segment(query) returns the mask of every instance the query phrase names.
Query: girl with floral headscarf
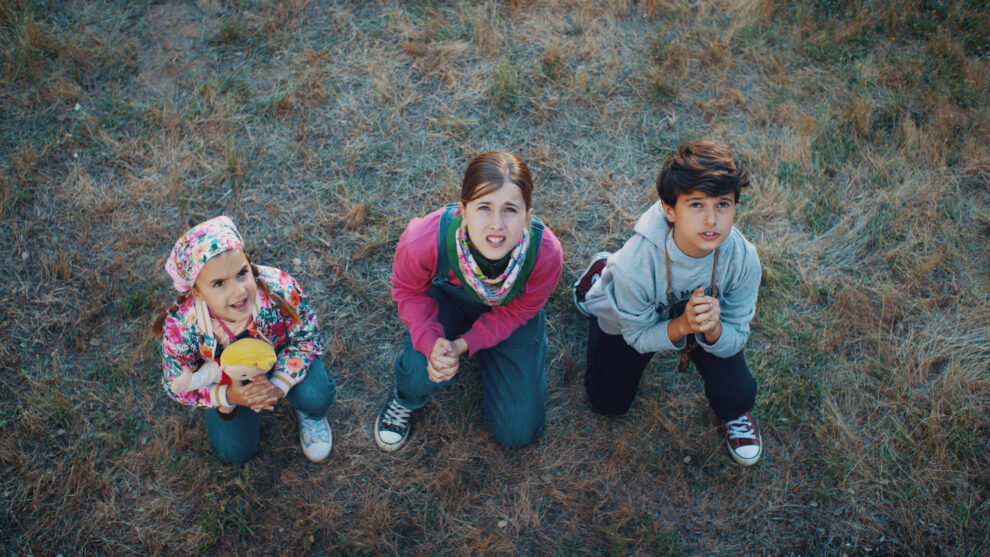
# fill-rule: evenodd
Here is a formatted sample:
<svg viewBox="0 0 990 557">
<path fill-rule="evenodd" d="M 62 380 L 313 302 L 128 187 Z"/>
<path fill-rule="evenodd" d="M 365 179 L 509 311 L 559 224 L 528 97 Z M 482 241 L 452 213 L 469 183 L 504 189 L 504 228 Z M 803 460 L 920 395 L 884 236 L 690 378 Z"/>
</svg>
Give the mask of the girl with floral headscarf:
<svg viewBox="0 0 990 557">
<path fill-rule="evenodd" d="M 329 377 L 321 360 L 322 346 L 316 315 L 295 279 L 280 269 L 253 265 L 245 252 L 243 238 L 229 217 L 219 216 L 193 227 L 177 240 L 166 262 L 165 268 L 179 294 L 178 299 L 156 321 L 153 330 L 163 338 L 163 387 L 169 396 L 182 404 L 204 408 L 210 448 L 219 459 L 241 464 L 255 455 L 259 443 L 260 411 L 272 409 L 279 398 L 286 397 L 296 411 L 300 428 L 300 440 L 304 454 L 312 461 L 325 460 L 332 447 L 332 435 L 326 415 L 335 398 L 336 383 Z M 172 387 L 183 372 L 203 373 L 214 372 L 224 348 L 237 340 L 248 337 L 266 341 L 274 347 L 277 357 L 271 371 L 246 382 L 215 383 L 184 392 L 175 392 Z"/>
</svg>

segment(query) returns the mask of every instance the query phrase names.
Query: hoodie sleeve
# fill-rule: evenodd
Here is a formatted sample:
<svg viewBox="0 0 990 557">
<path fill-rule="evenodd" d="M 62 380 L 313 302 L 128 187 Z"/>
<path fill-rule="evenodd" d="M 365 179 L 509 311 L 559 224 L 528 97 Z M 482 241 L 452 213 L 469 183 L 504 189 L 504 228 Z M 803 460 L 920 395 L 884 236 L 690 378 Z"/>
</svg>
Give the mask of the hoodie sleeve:
<svg viewBox="0 0 990 557">
<path fill-rule="evenodd" d="M 750 331 L 750 323 L 755 314 L 755 309 L 761 277 L 761 267 L 755 247 L 746 241 L 742 252 L 740 272 L 727 287 L 720 297 L 722 332 L 715 344 L 707 344 L 703 334 L 696 334 L 695 338 L 704 350 L 719 358 L 727 358 L 739 352 L 747 342 Z"/>
<path fill-rule="evenodd" d="M 624 271 L 620 265 L 614 265 L 611 270 L 611 279 L 607 284 L 603 284 L 614 304 L 614 310 L 621 324 L 621 330 L 624 340 L 638 352 L 643 354 L 664 351 L 680 350 L 685 344 L 684 338 L 677 343 L 672 343 L 667 333 L 668 319 L 660 319 L 657 310 L 657 300 L 653 299 L 654 288 L 641 284 L 632 276 Z"/>
</svg>

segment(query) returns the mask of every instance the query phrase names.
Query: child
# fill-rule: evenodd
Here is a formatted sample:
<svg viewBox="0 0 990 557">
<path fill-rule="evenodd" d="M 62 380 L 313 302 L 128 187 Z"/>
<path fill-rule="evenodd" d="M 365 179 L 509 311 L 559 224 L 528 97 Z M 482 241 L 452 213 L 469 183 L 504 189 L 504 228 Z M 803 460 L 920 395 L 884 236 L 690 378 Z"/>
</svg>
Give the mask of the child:
<svg viewBox="0 0 990 557">
<path fill-rule="evenodd" d="M 322 351 L 316 316 L 295 279 L 280 269 L 252 265 L 245 252 L 242 238 L 231 219 L 221 215 L 195 226 L 179 238 L 166 262 L 166 269 L 180 295 L 174 304 L 155 321 L 155 334 L 163 334 L 163 386 L 170 397 L 183 404 L 204 407 L 211 451 L 221 460 L 238 464 L 246 462 L 257 452 L 261 410 L 271 410 L 278 399 L 285 396 L 296 410 L 303 453 L 313 462 L 325 459 L 332 449 L 332 436 L 326 415 L 335 398 L 336 387 L 319 357 Z M 182 373 L 213 366 L 225 347 L 242 338 L 257 338 L 273 345 L 277 354 L 277 361 L 269 374 L 261 375 L 248 382 L 233 381 L 228 385 L 214 384 L 186 392 L 174 392 L 170 386 Z M 219 413 L 217 407 L 234 406 L 231 413 Z"/>
<path fill-rule="evenodd" d="M 660 200 L 639 218 L 633 235 L 616 254 L 598 253 L 573 289 L 576 308 L 590 318 L 585 387 L 594 410 L 604 415 L 620 415 L 630 408 L 643 372 L 654 352 L 682 350 L 682 372 L 691 358 L 704 381 L 706 396 L 716 416 L 727 423 L 726 438 L 730 454 L 740 465 L 753 465 L 762 455 L 761 437 L 750 412 L 754 406 L 756 385 L 742 354 L 754 313 L 762 269 L 755 249 L 732 224 L 741 189 L 748 185 L 748 178 L 728 148 L 715 143 L 697 142 L 682 145 L 664 164 L 656 183 Z"/>
<path fill-rule="evenodd" d="M 527 165 L 514 154 L 491 152 L 476 156 L 467 166 L 458 202 L 411 221 L 399 240 L 393 265 L 392 292 L 401 319 L 409 328 L 403 351 L 395 365 L 395 385 L 375 423 L 375 438 L 379 448 L 389 452 L 400 449 L 409 437 L 411 412 L 424 406 L 433 393 L 448 386 L 458 372 L 460 355 L 476 355 L 481 362 L 485 424 L 503 446 L 521 446 L 533 442 L 542 431 L 545 415 L 547 345 L 544 306 L 559 279 L 562 267 L 562 250 L 554 234 L 532 215 L 532 179 Z"/>
</svg>

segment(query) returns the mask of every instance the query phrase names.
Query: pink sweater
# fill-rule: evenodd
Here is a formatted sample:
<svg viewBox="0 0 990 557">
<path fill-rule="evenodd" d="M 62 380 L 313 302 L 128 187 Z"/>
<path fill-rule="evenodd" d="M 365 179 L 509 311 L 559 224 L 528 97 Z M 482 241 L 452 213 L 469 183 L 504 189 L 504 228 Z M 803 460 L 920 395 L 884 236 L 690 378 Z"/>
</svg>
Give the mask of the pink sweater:
<svg viewBox="0 0 990 557">
<path fill-rule="evenodd" d="M 437 339 L 443 336 L 443 329 L 437 318 L 438 302 L 427 294 L 436 271 L 438 248 L 438 229 L 443 208 L 424 217 L 412 219 L 401 236 L 396 250 L 391 281 L 393 299 L 397 302 L 399 316 L 409 328 L 415 350 L 428 357 Z M 468 354 L 494 346 L 509 337 L 514 330 L 539 313 L 546 303 L 561 276 L 563 259 L 562 249 L 559 242 L 549 228 L 545 227 L 535 265 L 525 283 L 525 291 L 501 306 L 494 307 L 476 320 L 468 331 L 461 335 L 468 345 Z M 452 271 L 449 276 L 452 285 L 461 286 Z"/>
</svg>

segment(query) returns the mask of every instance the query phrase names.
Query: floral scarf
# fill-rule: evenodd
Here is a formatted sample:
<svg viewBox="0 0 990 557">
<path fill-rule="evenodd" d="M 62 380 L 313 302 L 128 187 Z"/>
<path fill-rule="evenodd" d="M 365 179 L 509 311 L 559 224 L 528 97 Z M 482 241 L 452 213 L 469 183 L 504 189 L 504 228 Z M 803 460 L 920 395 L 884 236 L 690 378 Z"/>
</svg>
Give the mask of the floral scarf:
<svg viewBox="0 0 990 557">
<path fill-rule="evenodd" d="M 458 261 L 461 272 L 466 282 L 482 302 L 490 306 L 500 305 L 505 299 L 523 268 L 530 239 L 530 227 L 525 227 L 523 236 L 518 244 L 512 250 L 510 259 L 505 269 L 498 277 L 489 278 L 485 275 L 476 262 L 470 250 L 466 223 L 462 222 L 457 229 L 456 244 Z"/>
</svg>

